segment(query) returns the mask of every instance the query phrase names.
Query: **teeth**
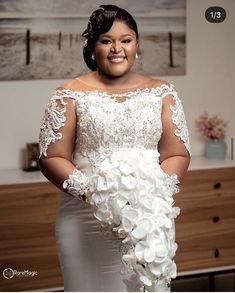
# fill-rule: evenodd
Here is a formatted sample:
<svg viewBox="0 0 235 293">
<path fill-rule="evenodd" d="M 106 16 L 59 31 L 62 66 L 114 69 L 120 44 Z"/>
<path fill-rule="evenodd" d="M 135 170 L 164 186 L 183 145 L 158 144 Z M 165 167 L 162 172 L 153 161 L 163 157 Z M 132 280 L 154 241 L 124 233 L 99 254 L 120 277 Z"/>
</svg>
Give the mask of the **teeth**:
<svg viewBox="0 0 235 293">
<path fill-rule="evenodd" d="M 110 59 L 124 59 L 126 57 L 110 57 Z"/>
<path fill-rule="evenodd" d="M 111 57 L 109 58 L 110 62 L 116 63 L 120 63 L 124 62 L 125 58 L 126 57 Z"/>
</svg>

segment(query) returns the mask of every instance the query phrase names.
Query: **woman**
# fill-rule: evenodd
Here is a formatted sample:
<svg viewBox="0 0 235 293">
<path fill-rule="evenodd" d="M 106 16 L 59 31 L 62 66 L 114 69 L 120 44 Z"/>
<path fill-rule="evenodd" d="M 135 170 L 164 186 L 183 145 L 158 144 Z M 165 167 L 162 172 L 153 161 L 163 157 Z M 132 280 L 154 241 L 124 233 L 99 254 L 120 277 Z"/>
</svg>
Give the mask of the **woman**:
<svg viewBox="0 0 235 293">
<path fill-rule="evenodd" d="M 101 5 L 91 16 L 86 29 L 83 33 L 85 44 L 83 49 L 84 59 L 91 72 L 76 78 L 58 87 L 47 106 L 40 131 L 40 166 L 43 173 L 50 181 L 63 191 L 61 195 L 57 216 L 56 229 L 56 234 L 58 253 L 64 280 L 64 291 L 139 291 L 170 291 L 170 279 L 175 273 L 166 275 L 167 269 L 152 282 L 146 273 L 148 263 L 132 262 L 134 267 L 121 257 L 126 253 L 127 246 L 122 246 L 122 239 L 110 229 L 102 231 L 100 227 L 99 217 L 95 217 L 89 201 L 92 197 L 92 190 L 90 180 L 103 161 L 117 150 L 138 148 L 159 153 L 159 163 L 169 185 L 173 186 L 173 190 L 177 193 L 177 185 L 186 173 L 190 160 L 189 137 L 181 101 L 178 97 L 173 85 L 161 80 L 138 74 L 132 71 L 133 64 L 138 56 L 139 37 L 136 23 L 132 16 L 125 10 L 113 5 Z M 169 225 L 168 230 L 170 237 L 174 239 L 174 225 Z M 161 253 L 168 250 L 161 246 Z M 164 256 L 164 260 L 168 257 L 169 263 L 169 254 Z M 174 271 L 174 262 L 170 266 Z M 149 275 L 153 276 L 153 272 L 148 271 Z"/>
</svg>

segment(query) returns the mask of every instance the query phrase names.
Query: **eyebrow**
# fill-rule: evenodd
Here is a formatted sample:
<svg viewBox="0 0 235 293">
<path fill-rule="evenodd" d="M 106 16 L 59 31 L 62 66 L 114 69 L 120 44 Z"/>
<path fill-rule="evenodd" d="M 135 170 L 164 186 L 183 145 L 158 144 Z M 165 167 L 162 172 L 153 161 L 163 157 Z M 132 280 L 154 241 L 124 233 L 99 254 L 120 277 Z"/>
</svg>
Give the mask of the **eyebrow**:
<svg viewBox="0 0 235 293">
<path fill-rule="evenodd" d="M 125 36 L 135 37 L 133 35 L 129 34 L 124 34 L 119 37 L 127 37 Z M 99 37 L 107 37 L 111 38 L 112 36 L 108 34 L 104 34 Z"/>
</svg>

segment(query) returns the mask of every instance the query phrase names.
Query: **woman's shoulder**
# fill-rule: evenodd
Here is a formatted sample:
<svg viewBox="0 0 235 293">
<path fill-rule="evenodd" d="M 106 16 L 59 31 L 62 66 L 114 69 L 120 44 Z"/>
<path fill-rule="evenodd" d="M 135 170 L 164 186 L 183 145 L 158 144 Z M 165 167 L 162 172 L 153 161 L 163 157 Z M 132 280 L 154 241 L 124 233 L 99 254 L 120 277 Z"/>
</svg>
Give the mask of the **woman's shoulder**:
<svg viewBox="0 0 235 293">
<path fill-rule="evenodd" d="M 73 91 L 82 91 L 85 84 L 83 83 L 88 80 L 90 80 L 90 73 L 87 74 L 81 75 L 80 75 L 59 85 L 57 88 L 58 89 L 65 89 Z"/>
<path fill-rule="evenodd" d="M 137 78 L 135 79 L 142 81 L 142 83 L 146 83 L 147 87 L 151 87 L 152 88 L 162 86 L 164 84 L 168 85 L 169 87 L 170 83 L 168 81 L 147 75 L 136 73 L 135 77 Z"/>
<path fill-rule="evenodd" d="M 169 82 L 165 80 L 153 77 L 151 79 L 151 86 L 154 87 L 159 87 L 163 85 L 165 85 L 170 86 L 170 82 Z"/>
</svg>

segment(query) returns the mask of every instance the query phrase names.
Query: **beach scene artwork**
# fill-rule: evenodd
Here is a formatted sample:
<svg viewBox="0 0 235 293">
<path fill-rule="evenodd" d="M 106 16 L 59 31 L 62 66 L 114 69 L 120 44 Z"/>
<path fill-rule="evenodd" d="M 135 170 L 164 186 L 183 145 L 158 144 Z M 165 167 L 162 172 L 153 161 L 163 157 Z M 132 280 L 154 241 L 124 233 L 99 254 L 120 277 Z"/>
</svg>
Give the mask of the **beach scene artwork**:
<svg viewBox="0 0 235 293">
<path fill-rule="evenodd" d="M 0 80 L 30 80 L 53 79 L 70 79 L 89 71 L 84 61 L 82 51 L 85 40 L 80 36 L 86 27 L 90 14 L 101 4 L 113 4 L 124 8 L 134 16 L 139 29 L 139 57 L 136 61 L 134 69 L 140 73 L 158 77 L 172 75 L 186 75 L 186 0 L 119 0 L 115 1 L 71 0 L 0 0 Z"/>
</svg>

